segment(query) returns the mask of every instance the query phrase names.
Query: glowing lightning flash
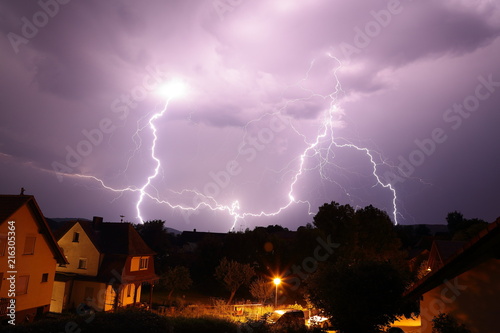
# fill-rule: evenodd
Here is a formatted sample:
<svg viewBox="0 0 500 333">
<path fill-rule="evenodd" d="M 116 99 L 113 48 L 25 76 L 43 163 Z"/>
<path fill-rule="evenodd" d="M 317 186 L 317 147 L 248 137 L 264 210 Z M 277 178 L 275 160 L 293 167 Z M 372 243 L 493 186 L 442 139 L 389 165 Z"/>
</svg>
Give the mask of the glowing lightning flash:
<svg viewBox="0 0 500 333">
<path fill-rule="evenodd" d="M 304 173 L 306 160 L 312 156 L 319 157 L 320 161 L 318 166 L 321 177 L 325 180 L 324 171 L 324 166 L 330 163 L 332 148 L 350 148 L 364 153 L 369 160 L 372 167 L 372 172 L 377 184 L 389 190 L 392 194 L 393 215 L 394 223 L 397 224 L 398 212 L 396 203 L 397 197 L 395 188 L 389 183 L 384 183 L 379 176 L 377 170 L 378 164 L 375 159 L 372 151 L 367 148 L 361 147 L 349 142 L 345 143 L 338 142 L 334 135 L 334 126 L 340 112 L 337 106 L 337 95 L 342 92 L 340 82 L 337 76 L 337 72 L 341 67 L 340 61 L 329 54 L 330 59 L 335 60 L 338 64 L 334 71 L 333 76 L 336 82 L 334 91 L 327 95 L 320 95 L 301 86 L 300 82 L 296 85 L 311 94 L 307 98 L 287 101 L 283 107 L 275 113 L 279 113 L 291 103 L 301 100 L 306 100 L 313 97 L 319 97 L 330 100 L 329 108 L 325 111 L 319 131 L 315 139 L 311 142 L 307 142 L 306 137 L 302 134 L 290 123 L 291 128 L 304 139 L 306 146 L 305 150 L 298 156 L 299 164 L 298 168 L 294 173 L 287 195 L 288 201 L 282 206 L 271 212 L 239 212 L 240 208 L 239 201 L 235 200 L 230 206 L 221 204 L 214 198 L 203 194 L 195 190 L 184 190 L 175 194 L 182 195 L 189 193 L 203 198 L 200 203 L 194 206 L 175 205 L 149 193 L 148 188 L 152 186 L 152 182 L 159 174 L 161 167 L 161 161 L 156 155 L 157 141 L 158 137 L 155 122 L 165 114 L 171 100 L 186 95 L 187 86 L 181 81 L 172 81 L 160 87 L 156 92 L 166 99 L 163 108 L 149 118 L 148 125 L 138 129 L 136 133 L 148 126 L 151 130 L 153 137 L 151 148 L 151 157 L 155 162 L 155 167 L 151 175 L 147 177 L 147 181 L 139 188 L 131 187 L 120 189 L 115 189 L 108 186 L 99 178 L 86 175 L 70 175 L 79 177 L 90 178 L 99 182 L 105 189 L 120 193 L 130 191 L 139 193 L 139 197 L 135 207 L 139 221 L 144 222 L 141 211 L 141 205 L 146 197 L 160 204 L 165 204 L 172 208 L 191 212 L 202 208 L 206 208 L 216 211 L 226 211 L 233 219 L 232 231 L 239 220 L 249 217 L 276 216 L 293 204 L 304 203 L 309 206 L 308 214 L 312 214 L 311 205 L 308 201 L 296 200 L 294 193 L 294 187 Z M 320 148 L 326 139 L 328 143 L 327 149 Z M 305 80 L 314 64 L 313 60 L 307 73 Z M 253 121 L 259 121 L 263 117 Z M 323 155 L 326 150 L 326 156 Z M 140 148 L 139 144 L 136 149 Z"/>
</svg>

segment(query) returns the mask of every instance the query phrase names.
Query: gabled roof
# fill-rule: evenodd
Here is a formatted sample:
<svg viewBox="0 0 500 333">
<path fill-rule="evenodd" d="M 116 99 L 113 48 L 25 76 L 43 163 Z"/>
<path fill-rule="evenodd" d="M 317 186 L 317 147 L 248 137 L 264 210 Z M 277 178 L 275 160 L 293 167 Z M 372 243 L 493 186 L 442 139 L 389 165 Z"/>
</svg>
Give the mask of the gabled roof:
<svg viewBox="0 0 500 333">
<path fill-rule="evenodd" d="M 7 220 L 11 216 L 20 208 L 28 202 L 33 199 L 33 196 L 25 195 L 0 195 L 0 224 Z"/>
<path fill-rule="evenodd" d="M 441 268 L 444 264 L 448 258 L 449 258 L 465 245 L 468 243 L 465 241 L 438 240 L 436 238 L 432 244 L 431 249 L 429 254 L 428 265 L 432 270 L 436 270 Z"/>
<path fill-rule="evenodd" d="M 61 239 L 76 223 L 80 224 L 83 229 L 99 252 L 103 254 L 141 255 L 154 255 L 156 254 L 144 241 L 130 223 L 119 223 L 109 222 L 96 224 L 91 221 L 72 221 L 67 223 L 56 232 L 57 240 Z"/>
<path fill-rule="evenodd" d="M 466 243 L 445 260 L 442 267 L 436 270 L 432 271 L 422 279 L 415 284 L 411 289 L 406 292 L 406 295 L 410 297 L 417 297 L 438 286 L 443 283 L 443 281 L 452 279 L 461 274 L 492 258 L 500 259 L 500 217 L 480 232 L 470 241 Z"/>
<path fill-rule="evenodd" d="M 68 263 L 61 249 L 58 245 L 49 227 L 47 222 L 42 213 L 33 195 L 0 195 L 0 225 L 8 221 L 10 217 L 16 213 L 21 207 L 26 206 L 32 212 L 34 219 L 38 226 L 39 231 L 43 236 L 45 240 L 52 252 L 57 263 L 62 264 L 66 264 Z"/>
</svg>

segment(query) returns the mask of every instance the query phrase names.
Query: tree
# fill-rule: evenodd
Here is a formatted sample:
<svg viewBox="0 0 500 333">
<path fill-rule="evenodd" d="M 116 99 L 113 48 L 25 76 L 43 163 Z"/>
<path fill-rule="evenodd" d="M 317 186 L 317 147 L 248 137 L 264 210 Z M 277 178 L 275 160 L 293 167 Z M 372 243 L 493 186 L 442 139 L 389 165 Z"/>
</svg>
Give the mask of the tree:
<svg viewBox="0 0 500 333">
<path fill-rule="evenodd" d="M 463 228 L 466 222 L 465 218 L 464 218 L 463 214 L 457 211 L 455 211 L 447 214 L 446 220 L 447 222 L 447 226 L 449 231 L 452 235 L 456 233 L 459 230 Z"/>
<path fill-rule="evenodd" d="M 161 282 L 163 286 L 165 286 L 167 290 L 169 290 L 168 298 L 170 299 L 172 295 L 175 290 L 187 290 L 192 284 L 192 282 L 188 268 L 181 266 L 177 266 L 173 268 L 169 268 L 166 272 L 162 274 L 161 278 Z"/>
<path fill-rule="evenodd" d="M 467 329 L 465 325 L 458 322 L 455 317 L 448 314 L 441 313 L 432 320 L 433 326 L 432 333 L 470 333 L 472 332 L 468 329 Z"/>
<path fill-rule="evenodd" d="M 401 315 L 410 315 L 416 307 L 410 311 L 403 296 L 406 286 L 406 282 L 400 271 L 388 262 L 361 262 L 349 265 L 324 265 L 320 267 L 319 274 L 314 274 L 308 281 L 309 292 L 312 302 L 331 316 L 331 323 L 334 329 L 346 333 L 370 333 L 379 332 L 393 322 Z"/>
<path fill-rule="evenodd" d="M 389 260 L 393 262 L 397 261 L 402 264 L 406 254 L 401 249 L 402 245 L 392 222 L 387 213 L 370 205 L 356 211 L 349 205 L 342 206 L 335 202 L 322 205 L 314 218 L 314 225 L 323 232 L 326 237 L 330 237 L 333 243 L 341 244 L 335 252 L 328 260 L 333 261 L 342 260 L 346 262 L 354 262 L 375 260 L 376 261 L 385 261 Z"/>
<path fill-rule="evenodd" d="M 464 218 L 463 214 L 457 211 L 448 213 L 446 219 L 449 232 L 451 233 L 454 240 L 469 240 L 473 237 L 479 232 L 483 229 L 488 226 L 488 223 L 483 220 L 477 218 L 469 219 Z"/>
<path fill-rule="evenodd" d="M 254 269 L 248 264 L 243 264 L 235 261 L 231 261 L 224 257 L 220 262 L 219 266 L 216 267 L 215 274 L 216 278 L 221 281 L 230 292 L 230 297 L 227 304 L 231 303 L 237 290 L 243 285 L 248 285 L 255 274 Z"/>
<path fill-rule="evenodd" d="M 313 222 L 331 242 L 341 244 L 325 261 L 318 263 L 318 269 L 306 280 L 308 292 L 313 303 L 332 317 L 334 328 L 343 332 L 378 332 L 381 328 L 386 326 L 398 316 L 403 315 L 409 316 L 418 309 L 416 303 L 407 303 L 402 295 L 410 281 L 410 273 L 405 259 L 406 253 L 401 250 L 402 244 L 398 237 L 392 222 L 386 213 L 370 205 L 364 208 L 355 210 L 350 206 L 332 202 L 321 207 Z"/>
<path fill-rule="evenodd" d="M 142 224 L 135 224 L 134 227 L 139 234 L 146 243 L 157 254 L 154 256 L 155 264 L 155 268 L 158 272 L 160 274 L 166 271 L 168 265 L 167 261 L 169 249 L 172 247 L 171 242 L 171 235 L 167 231 L 164 225 L 166 221 L 158 220 L 150 220 L 152 221 L 147 221 Z"/>
<path fill-rule="evenodd" d="M 251 295 L 255 298 L 261 303 L 265 303 L 272 296 L 273 290 L 272 286 L 269 281 L 261 277 L 259 277 L 251 283 L 249 288 L 250 290 Z"/>
</svg>

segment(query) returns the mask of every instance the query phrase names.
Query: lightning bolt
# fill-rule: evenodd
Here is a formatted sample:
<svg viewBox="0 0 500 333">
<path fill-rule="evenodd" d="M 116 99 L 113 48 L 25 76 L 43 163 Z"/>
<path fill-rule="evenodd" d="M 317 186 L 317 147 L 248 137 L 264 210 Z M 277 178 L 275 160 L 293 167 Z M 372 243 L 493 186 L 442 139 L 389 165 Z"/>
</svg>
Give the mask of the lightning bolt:
<svg viewBox="0 0 500 333">
<path fill-rule="evenodd" d="M 373 177 L 375 181 L 374 187 L 378 185 L 388 190 L 392 196 L 392 215 L 394 223 L 398 223 L 397 193 L 392 184 L 384 182 L 379 175 L 378 169 L 381 164 L 388 165 L 383 161 L 378 163 L 375 155 L 381 155 L 367 148 L 359 146 L 349 141 L 335 136 L 335 126 L 341 117 L 342 112 L 338 106 L 337 96 L 343 92 L 337 73 L 342 67 L 341 62 L 329 53 L 328 57 L 338 63 L 333 72 L 333 78 L 336 82 L 334 91 L 326 95 L 317 94 L 312 90 L 304 88 L 302 84 L 308 77 L 314 65 L 313 60 L 304 78 L 294 85 L 308 93 L 307 97 L 286 101 L 283 106 L 274 113 L 266 114 L 246 124 L 245 134 L 249 125 L 271 115 L 281 114 L 290 104 L 309 99 L 313 97 L 319 97 L 330 101 L 329 107 L 324 113 L 315 139 L 310 141 L 289 121 L 290 128 L 303 139 L 306 146 L 302 153 L 293 160 L 299 162 L 293 173 L 284 204 L 272 211 L 248 212 L 240 212 L 241 207 L 239 201 L 235 200 L 229 205 L 219 203 L 215 197 L 208 196 L 196 190 L 185 189 L 179 192 L 169 190 L 173 194 L 181 197 L 188 195 L 201 198 L 200 202 L 195 205 L 174 204 L 169 200 L 160 199 L 158 192 L 154 195 L 150 192 L 154 189 L 153 182 L 160 173 L 162 167 L 160 159 L 156 155 L 158 132 L 155 122 L 165 114 L 174 95 L 168 96 L 160 110 L 152 115 L 144 126 L 138 126 L 134 136 L 136 147 L 134 154 L 141 148 L 142 143 L 139 132 L 149 127 L 153 136 L 151 147 L 151 158 L 154 162 L 154 168 L 141 187 L 132 186 L 121 188 L 116 188 L 109 186 L 102 180 L 92 175 L 72 174 L 63 174 L 66 176 L 90 179 L 99 183 L 104 189 L 121 194 L 128 192 L 138 193 L 138 198 L 135 206 L 137 217 L 140 222 L 144 222 L 141 206 L 146 198 L 160 204 L 187 212 L 195 212 L 206 207 L 213 211 L 225 212 L 234 219 L 230 230 L 234 230 L 238 221 L 247 217 L 265 217 L 276 216 L 294 204 L 306 204 L 310 215 L 314 214 L 309 201 L 296 199 L 295 187 L 307 170 L 306 163 L 311 158 L 319 159 L 317 166 L 322 179 L 334 182 L 327 174 L 325 167 L 331 164 L 334 159 L 334 149 L 351 149 L 364 154 L 370 163 Z M 127 162 L 128 166 L 133 155 Z M 284 172 L 284 168 L 278 172 Z M 348 195 L 348 190 L 344 190 Z"/>
</svg>

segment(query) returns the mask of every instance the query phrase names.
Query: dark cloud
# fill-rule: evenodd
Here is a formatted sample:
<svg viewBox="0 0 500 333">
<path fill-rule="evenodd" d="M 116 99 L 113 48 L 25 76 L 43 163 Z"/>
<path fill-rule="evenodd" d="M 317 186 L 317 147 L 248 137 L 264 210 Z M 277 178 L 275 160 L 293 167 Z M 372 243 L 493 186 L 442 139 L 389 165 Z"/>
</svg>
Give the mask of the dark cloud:
<svg viewBox="0 0 500 333">
<path fill-rule="evenodd" d="M 373 156 L 381 173 L 390 171 L 420 147 L 415 143 L 430 138 L 435 128 L 441 128 L 448 137 L 414 169 L 411 176 L 396 184 L 400 222 L 443 222 L 443 211 L 464 209 L 469 217 L 496 218 L 494 203 L 498 163 L 491 152 L 499 138 L 497 133 L 500 73 L 498 69 L 500 7 L 493 1 L 448 0 L 443 2 L 390 0 L 335 2 L 319 0 L 305 2 L 275 1 L 151 1 L 140 4 L 134 1 L 72 1 L 60 5 L 54 0 L 42 2 L 24 1 L 0 3 L 0 54 L 2 58 L 0 90 L 0 158 L 3 176 L 2 193 L 16 193 L 22 185 L 38 197 L 47 216 L 91 216 L 99 213 L 111 220 L 122 214 L 135 221 L 138 193 L 130 190 L 124 194 L 103 189 L 100 183 L 87 177 L 55 177 L 54 163 L 73 173 L 102 178 L 106 185 L 129 190 L 141 188 L 157 166 L 151 154 L 152 130 L 149 118 L 163 108 L 164 98 L 154 92 L 160 85 L 176 79 L 185 83 L 188 94 L 172 101 L 165 113 L 153 122 L 158 136 L 156 152 L 163 164 L 147 193 L 151 196 L 192 207 L 200 203 L 199 193 L 210 196 L 221 205 L 213 214 L 206 209 L 187 214 L 147 198 L 143 213 L 147 219 L 165 218 L 178 229 L 227 230 L 234 220 L 228 213 L 238 199 L 240 213 L 272 212 L 288 203 L 291 195 L 297 200 L 309 200 L 312 212 L 323 203 L 335 200 L 361 207 L 372 203 L 392 213 L 392 193 L 378 184 L 371 172 L 372 163 L 364 151 L 331 145 L 331 133 L 324 133 L 325 121 L 334 120 L 334 134 L 341 143 L 353 143 L 378 151 Z M 459 117 L 460 128 L 454 130 L 446 110 L 473 97 L 480 79 L 492 77 L 487 96 L 474 111 Z M 307 204 L 295 204 L 282 213 L 283 220 L 249 217 L 239 222 L 250 225 L 273 223 L 296 225 L 310 222 Z M 80 203 L 59 203 L 69 198 Z M 473 198 L 460 188 L 473 190 Z M 295 179 L 302 162 L 303 170 Z"/>
</svg>

